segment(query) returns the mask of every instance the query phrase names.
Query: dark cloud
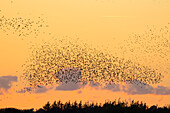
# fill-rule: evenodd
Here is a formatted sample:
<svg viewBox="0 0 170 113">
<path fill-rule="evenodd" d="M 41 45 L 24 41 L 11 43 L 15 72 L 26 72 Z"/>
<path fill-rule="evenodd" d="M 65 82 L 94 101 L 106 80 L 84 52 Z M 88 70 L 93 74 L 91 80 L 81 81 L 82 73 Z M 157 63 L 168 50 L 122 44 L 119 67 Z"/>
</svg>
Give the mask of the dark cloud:
<svg viewBox="0 0 170 113">
<path fill-rule="evenodd" d="M 98 88 L 110 90 L 113 92 L 123 91 L 127 93 L 127 94 L 136 95 L 150 94 L 163 95 L 170 95 L 170 89 L 169 87 L 159 86 L 159 85 L 155 88 L 154 88 L 148 84 L 142 83 L 143 82 L 136 80 L 134 80 L 130 82 L 128 81 L 124 82 L 126 83 L 126 85 L 122 85 L 113 83 L 111 84 L 107 84 L 107 85 L 103 87 L 99 87 L 103 85 L 98 84 L 100 83 L 96 83 L 93 81 L 88 82 L 90 83 L 84 83 L 84 84 L 80 82 L 81 83 L 69 82 L 65 83 L 61 83 L 54 89 L 57 91 L 61 90 L 64 91 L 71 91 L 75 90 L 80 89 L 87 85 L 96 89 L 100 89 Z M 24 90 L 21 90 L 17 92 L 19 93 L 23 93 L 31 91 L 31 92 L 33 91 L 35 93 L 44 93 L 48 91 L 54 87 L 47 88 L 46 86 L 39 86 L 35 88 L 31 87 L 25 87 Z M 80 90 L 76 93 L 80 94 L 83 92 Z M 0 96 L 2 93 L 3 92 L 0 92 Z M 122 86 L 122 90 L 121 88 Z"/>
<path fill-rule="evenodd" d="M 158 86 L 157 88 L 154 88 L 148 84 L 142 82 L 137 80 L 132 80 L 131 82 L 127 81 L 126 82 L 125 81 L 126 85 L 122 85 L 113 83 L 111 84 L 107 84 L 106 86 L 102 87 L 99 86 L 103 86 L 99 83 L 95 83 L 94 81 L 90 81 L 89 83 L 85 83 L 85 85 L 81 84 L 82 83 L 77 83 L 77 84 L 73 82 L 64 83 L 60 83 L 59 86 L 57 86 L 55 90 L 63 90 L 67 91 L 70 90 L 70 91 L 79 89 L 85 86 L 86 85 L 88 85 L 96 89 L 100 89 L 98 88 L 110 90 L 114 92 L 117 92 L 123 90 L 125 92 L 132 95 L 136 95 L 139 94 L 137 95 L 150 94 L 154 94 L 156 91 L 156 95 L 170 95 L 170 88 L 162 86 Z M 79 94 L 80 94 L 83 92 L 81 91 L 76 92 Z M 122 86 L 122 89 L 121 88 Z"/>
<path fill-rule="evenodd" d="M 81 73 L 79 72 L 82 72 L 78 69 L 74 68 L 72 69 L 70 68 L 68 69 L 63 70 L 64 73 L 60 73 L 61 78 L 60 78 L 62 82 L 60 82 L 58 86 L 57 86 L 55 90 L 61 90 L 70 91 L 68 90 L 72 91 L 70 90 L 75 90 L 79 89 L 83 87 L 88 83 L 84 82 L 80 81 L 82 82 L 77 82 L 80 80 L 75 80 L 73 79 L 79 78 L 81 81 Z M 74 73 L 73 72 L 75 73 L 73 75 L 66 73 L 66 71 L 69 72 L 71 71 L 69 69 L 73 70 L 70 72 Z M 65 80 L 62 78 L 70 78 L 71 76 L 71 80 L 69 82 L 67 79 Z"/>
<path fill-rule="evenodd" d="M 169 87 L 159 86 L 159 85 L 155 88 L 149 85 L 150 84 L 145 84 L 140 81 L 136 80 L 133 81 L 129 84 L 127 80 L 125 87 L 124 84 L 122 87 L 124 92 L 128 93 L 129 94 L 135 95 L 136 94 L 149 94 L 164 95 L 170 95 L 170 89 Z"/>
<path fill-rule="evenodd" d="M 96 89 L 98 89 L 100 85 L 101 84 L 97 82 L 95 83 L 94 81 L 90 81 L 89 84 L 89 86 L 94 87 Z"/>
<path fill-rule="evenodd" d="M 113 91 L 113 92 L 120 91 L 120 85 L 118 84 L 111 83 L 113 84 L 109 84 L 102 88 L 103 89 L 107 89 Z"/>
<path fill-rule="evenodd" d="M 147 84 L 140 82 L 142 81 L 135 80 L 133 81 L 130 83 L 129 84 L 127 80 L 125 87 L 124 85 L 123 87 L 123 91 L 129 94 L 135 95 L 136 94 L 141 94 L 139 95 L 144 94 L 153 94 L 154 92 L 154 88 L 151 86 Z"/>
<path fill-rule="evenodd" d="M 0 76 L 0 89 L 3 88 L 1 89 L 5 89 L 6 92 L 10 87 L 11 89 L 11 83 L 13 82 L 17 82 L 17 76 Z"/>
<path fill-rule="evenodd" d="M 74 90 L 75 90 L 79 89 L 84 86 L 84 85 L 80 83 L 69 82 L 67 83 L 60 83 L 59 86 L 57 86 L 55 90 L 64 90 L 66 91 L 71 90 L 69 91 Z"/>
<path fill-rule="evenodd" d="M 157 88 L 154 89 L 157 91 L 155 91 L 157 95 L 170 95 L 170 88 L 169 87 L 159 86 L 159 84 Z"/>
<path fill-rule="evenodd" d="M 152 88 L 154 87 L 148 86 L 141 87 L 130 84 L 128 85 L 124 87 L 123 86 L 123 91 L 128 93 L 129 94 L 135 95 L 136 94 L 152 94 L 154 89 Z"/>
</svg>

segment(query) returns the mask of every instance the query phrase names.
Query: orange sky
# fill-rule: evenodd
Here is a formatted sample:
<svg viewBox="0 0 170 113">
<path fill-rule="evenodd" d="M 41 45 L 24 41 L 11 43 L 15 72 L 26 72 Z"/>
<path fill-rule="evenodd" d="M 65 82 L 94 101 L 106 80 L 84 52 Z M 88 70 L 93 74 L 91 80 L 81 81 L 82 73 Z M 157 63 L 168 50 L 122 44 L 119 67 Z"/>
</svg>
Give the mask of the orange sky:
<svg viewBox="0 0 170 113">
<path fill-rule="evenodd" d="M 36 37 L 34 33 L 24 36 L 19 37 L 18 32 L 12 33 L 12 29 L 5 32 L 0 28 L 0 76 L 15 76 L 19 77 L 22 73 L 22 65 L 24 64 L 30 53 L 29 48 L 31 44 L 42 43 L 42 40 L 48 41 L 54 38 L 70 37 L 74 39 L 78 37 L 93 47 L 100 49 L 106 48 L 119 57 L 122 58 L 130 59 L 143 65 L 150 65 L 153 69 L 157 69 L 165 76 L 162 82 L 159 84 L 150 86 L 158 89 L 158 85 L 165 87 L 162 92 L 166 92 L 166 95 L 153 93 L 149 94 L 138 94 L 134 95 L 124 91 L 123 90 L 116 92 L 104 89 L 96 89 L 93 87 L 89 86 L 71 91 L 56 91 L 51 89 L 43 93 L 17 93 L 15 89 L 19 88 L 10 82 L 14 79 L 8 80 L 9 84 L 5 85 L 0 82 L 0 106 L 3 107 L 31 108 L 32 107 L 38 108 L 45 104 L 48 100 L 51 102 L 58 99 L 65 101 L 69 100 L 93 100 L 99 102 L 103 102 L 107 99 L 114 100 L 120 98 L 128 100 L 140 100 L 150 104 L 158 104 L 162 105 L 169 104 L 170 93 L 170 66 L 169 62 L 170 56 L 170 46 L 161 46 L 161 48 L 157 48 L 154 50 L 161 49 L 162 53 L 166 53 L 166 56 L 160 57 L 161 52 L 145 53 L 144 47 L 149 46 L 149 47 L 154 46 L 155 43 L 150 42 L 146 39 L 141 40 L 146 44 L 144 46 L 139 44 L 137 45 L 133 44 L 128 47 L 128 43 L 132 40 L 134 40 L 133 33 L 142 36 L 142 35 L 146 36 L 145 32 L 148 32 L 150 27 L 154 32 L 154 34 L 166 39 L 170 42 L 170 30 L 167 34 L 161 35 L 167 30 L 164 26 L 170 27 L 170 17 L 169 13 L 170 9 L 170 2 L 167 0 L 68 0 L 29 0 L 0 0 L 0 17 L 4 16 L 8 19 L 20 17 L 33 20 L 38 21 L 40 17 L 44 19 L 43 25 L 48 25 L 48 27 L 39 28 L 33 25 L 33 29 L 37 29 L 40 31 Z M 135 52 L 131 53 L 129 47 L 135 48 L 139 47 L 141 49 L 135 49 Z M 19 78 L 16 84 L 18 83 L 20 87 L 24 87 Z M 120 46 L 122 46 L 126 51 L 124 53 Z M 156 42 L 161 42 L 161 38 Z M 5 86 L 8 90 L 3 90 Z M 160 31 L 161 27 L 165 30 Z M 81 89 L 82 93 L 78 93 Z M 22 31 L 26 33 L 28 31 Z M 132 35 L 132 38 L 128 37 Z M 23 101 L 20 101 L 22 97 Z"/>
<path fill-rule="evenodd" d="M 60 100 L 64 103 L 68 101 L 69 100 L 72 102 L 76 100 L 78 101 L 82 100 L 84 102 L 88 101 L 90 102 L 94 102 L 103 103 L 108 100 L 114 101 L 116 99 L 117 101 L 120 97 L 121 100 L 132 101 L 133 99 L 137 101 L 137 100 L 145 102 L 150 106 L 151 105 L 157 105 L 161 106 L 168 105 L 170 100 L 170 95 L 164 95 L 146 94 L 142 95 L 138 94 L 134 95 L 128 94 L 124 92 L 120 91 L 121 92 L 116 92 L 108 90 L 98 89 L 93 88 L 95 87 L 86 86 L 86 87 L 79 89 L 71 91 L 58 91 L 50 90 L 44 93 L 18 93 L 18 94 L 11 91 L 11 93 L 8 93 L 4 95 L 0 96 L 1 98 L 0 104 L 2 108 L 7 107 L 14 107 L 26 109 L 27 108 L 33 108 L 37 109 L 41 107 L 48 101 L 50 101 L 50 103 L 53 103 L 55 99 L 56 101 Z M 17 102 L 16 100 L 17 98 Z"/>
</svg>

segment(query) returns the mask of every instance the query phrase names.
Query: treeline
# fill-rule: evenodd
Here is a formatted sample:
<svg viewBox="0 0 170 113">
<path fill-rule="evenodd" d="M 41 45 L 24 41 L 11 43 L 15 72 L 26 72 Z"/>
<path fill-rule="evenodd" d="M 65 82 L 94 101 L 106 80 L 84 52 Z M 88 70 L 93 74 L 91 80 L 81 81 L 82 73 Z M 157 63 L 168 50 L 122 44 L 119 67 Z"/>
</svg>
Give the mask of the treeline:
<svg viewBox="0 0 170 113">
<path fill-rule="evenodd" d="M 43 106 L 44 107 L 37 110 L 35 112 L 34 109 L 25 110 L 21 110 L 13 108 L 10 108 L 0 109 L 0 113 L 170 113 L 170 106 L 159 107 L 156 105 L 154 105 L 150 107 L 147 106 L 146 103 L 141 102 L 137 101 L 133 101 L 129 104 L 127 101 L 123 101 L 117 100 L 119 101 L 112 101 L 114 102 L 109 101 L 102 105 L 97 103 L 91 103 L 87 102 L 83 104 L 82 105 L 82 101 L 78 102 L 76 101 L 72 103 L 70 101 L 63 104 L 61 101 L 56 102 L 56 101 L 52 104 L 51 104 L 48 102 Z"/>
</svg>

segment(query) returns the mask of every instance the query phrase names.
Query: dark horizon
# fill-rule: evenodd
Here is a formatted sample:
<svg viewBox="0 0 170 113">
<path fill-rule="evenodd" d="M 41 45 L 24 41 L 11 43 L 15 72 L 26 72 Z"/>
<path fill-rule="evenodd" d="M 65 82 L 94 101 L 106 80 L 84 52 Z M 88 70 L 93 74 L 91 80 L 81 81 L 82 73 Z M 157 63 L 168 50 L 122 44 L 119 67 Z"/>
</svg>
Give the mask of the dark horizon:
<svg viewBox="0 0 170 113">
<path fill-rule="evenodd" d="M 122 101 L 119 99 L 116 101 L 105 101 L 105 103 L 104 104 L 91 102 L 88 101 L 83 104 L 81 100 L 80 102 L 75 101 L 71 103 L 70 101 L 63 103 L 59 100 L 58 102 L 54 101 L 55 102 L 51 103 L 49 101 L 41 108 L 35 110 L 34 108 L 30 109 L 26 109 L 8 108 L 2 108 L 0 109 L 0 113 L 170 113 L 170 105 L 165 106 L 161 107 L 158 107 L 158 105 L 153 105 L 149 107 L 147 104 L 139 101 L 132 100 L 130 103 L 125 100 L 126 101 Z"/>
</svg>

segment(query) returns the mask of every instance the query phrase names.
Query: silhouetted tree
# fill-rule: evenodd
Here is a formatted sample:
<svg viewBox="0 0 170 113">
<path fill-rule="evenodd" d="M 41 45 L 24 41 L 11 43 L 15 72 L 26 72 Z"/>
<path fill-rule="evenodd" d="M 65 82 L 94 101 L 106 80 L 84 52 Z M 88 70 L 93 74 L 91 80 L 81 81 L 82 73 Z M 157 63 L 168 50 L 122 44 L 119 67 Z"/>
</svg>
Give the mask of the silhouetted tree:
<svg viewBox="0 0 170 113">
<path fill-rule="evenodd" d="M 56 102 L 55 100 L 51 107 L 52 108 L 56 108 L 57 106 Z"/>
<path fill-rule="evenodd" d="M 126 101 L 122 101 L 118 100 L 118 102 L 114 101 L 113 102 L 109 101 L 105 102 L 102 107 L 101 103 L 99 104 L 92 102 L 94 103 L 89 104 L 89 102 L 85 102 L 84 106 L 83 104 L 82 106 L 82 102 L 81 100 L 78 104 L 76 101 L 71 104 L 70 101 L 65 103 L 66 104 L 61 103 L 61 101 L 58 101 L 57 104 L 55 100 L 51 107 L 49 102 L 43 106 L 43 107 L 34 112 L 33 109 L 23 110 L 21 110 L 13 108 L 0 109 L 0 113 L 170 113 L 170 106 L 159 107 L 156 105 L 154 105 L 149 108 L 147 107 L 146 103 L 141 102 L 137 101 L 135 103 L 134 99 L 129 106 Z"/>
<path fill-rule="evenodd" d="M 44 107 L 43 105 L 43 109 L 46 111 L 49 111 L 51 107 L 49 102 L 48 100 L 47 105 L 46 103 Z"/>
<path fill-rule="evenodd" d="M 40 109 L 35 112 L 37 113 L 45 113 L 45 110 L 41 108 Z"/>
<path fill-rule="evenodd" d="M 79 104 L 79 109 L 82 109 L 82 101 L 80 101 Z"/>
</svg>

